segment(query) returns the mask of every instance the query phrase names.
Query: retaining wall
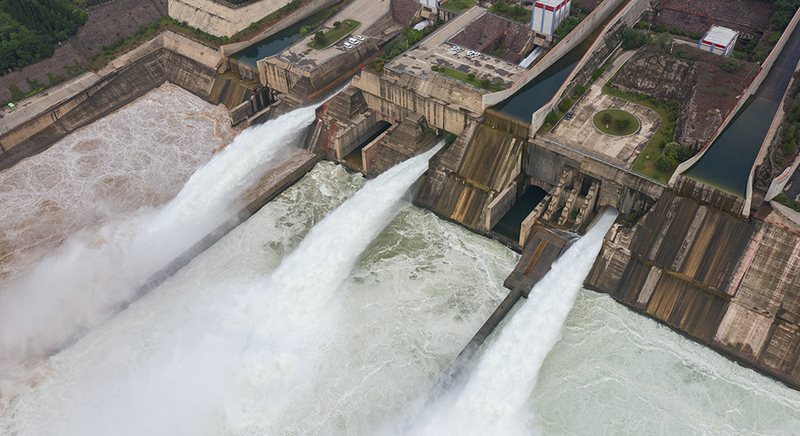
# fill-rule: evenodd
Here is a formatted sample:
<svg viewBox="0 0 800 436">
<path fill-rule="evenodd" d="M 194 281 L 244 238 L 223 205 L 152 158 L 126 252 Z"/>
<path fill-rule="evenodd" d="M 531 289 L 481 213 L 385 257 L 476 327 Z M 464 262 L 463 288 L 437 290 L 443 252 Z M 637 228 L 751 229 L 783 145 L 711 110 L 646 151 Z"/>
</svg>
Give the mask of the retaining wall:
<svg viewBox="0 0 800 436">
<path fill-rule="evenodd" d="M 238 42 L 220 46 L 223 56 L 229 56 L 263 40 L 312 15 L 323 8 L 333 5 L 342 0 L 311 0 L 302 7 L 294 11 L 254 37 L 246 41 Z"/>
<path fill-rule="evenodd" d="M 564 55 L 581 43 L 609 14 L 621 4 L 623 0 L 606 0 L 598 6 L 569 34 L 554 47 L 527 73 L 511 87 L 502 91 L 484 95 L 482 101 L 482 109 L 496 104 L 510 97 L 548 68 Z"/>
<path fill-rule="evenodd" d="M 68 134 L 124 106 L 167 81 L 182 87 L 204 99 L 208 99 L 216 74 L 215 58 L 219 62 L 218 53 L 191 40 L 173 32 L 165 31 L 155 38 L 110 64 L 99 73 L 103 78 L 76 95 L 55 105 L 12 130 L 0 136 L 0 143 L 5 151 L 0 157 L 0 169 L 8 168 L 24 158 L 42 151 Z"/>
<path fill-rule="evenodd" d="M 737 104 L 707 142 L 700 152 L 690 159 L 680 164 L 675 171 L 669 181 L 670 186 L 674 185 L 682 173 L 686 172 L 690 168 L 705 154 L 711 145 L 725 129 L 749 98 L 754 95 L 760 85 L 764 80 L 797 26 L 800 19 L 800 10 L 799 8 L 792 20 L 783 33 L 780 39 L 762 66 L 758 74 L 742 95 Z M 753 172 L 751 169 L 751 174 L 748 183 L 746 197 L 748 207 L 742 212 L 749 215 L 749 206 L 752 195 L 752 184 Z"/>
<path fill-rule="evenodd" d="M 588 82 L 594 70 L 605 64 L 615 51 L 622 44 L 624 31 L 632 27 L 640 19 L 643 14 L 658 4 L 661 0 L 631 0 L 605 27 L 590 48 L 584 55 L 550 101 L 533 114 L 531 122 L 531 133 L 535 133 L 544 123 L 547 115 L 556 108 L 561 101 L 571 96 L 577 87 Z"/>
</svg>

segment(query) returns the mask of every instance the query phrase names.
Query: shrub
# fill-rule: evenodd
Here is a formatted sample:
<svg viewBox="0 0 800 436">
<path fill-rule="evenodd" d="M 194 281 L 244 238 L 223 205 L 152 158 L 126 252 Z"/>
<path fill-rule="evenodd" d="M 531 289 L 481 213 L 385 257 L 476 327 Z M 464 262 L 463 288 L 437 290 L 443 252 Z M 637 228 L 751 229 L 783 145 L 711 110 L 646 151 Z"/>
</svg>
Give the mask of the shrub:
<svg viewBox="0 0 800 436">
<path fill-rule="evenodd" d="M 559 111 L 564 112 L 566 112 L 571 106 L 573 102 L 571 98 L 566 98 L 568 99 L 563 100 L 558 107 Z"/>
<path fill-rule="evenodd" d="M 491 85 L 491 81 L 487 78 L 486 78 L 480 81 L 481 88 L 487 88 Z"/>
<path fill-rule="evenodd" d="M 784 193 L 780 193 L 773 199 L 776 201 L 784 204 L 788 202 L 788 198 L 786 194 Z"/>
<path fill-rule="evenodd" d="M 339 27 L 341 24 L 341 22 L 339 21 L 337 21 L 333 23 L 334 27 Z"/>
<path fill-rule="evenodd" d="M 631 121 L 627 118 L 622 118 L 624 119 L 617 119 L 613 121 L 615 125 L 618 130 L 623 131 L 630 125 Z"/>
<path fill-rule="evenodd" d="M 601 116 L 603 123 L 607 124 L 611 124 L 614 120 L 613 116 L 608 112 L 606 112 Z"/>
<path fill-rule="evenodd" d="M 633 26 L 637 29 L 643 29 L 647 27 L 648 25 L 648 23 L 644 21 L 639 21 Z"/>
<path fill-rule="evenodd" d="M 623 44 L 622 46 L 624 50 L 631 50 L 636 49 L 646 44 L 650 41 L 650 37 L 645 33 L 630 29 L 628 29 L 623 32 Z"/>
<path fill-rule="evenodd" d="M 24 98 L 24 94 L 21 91 L 17 86 L 13 84 L 9 86 L 9 90 L 11 94 L 11 100 L 16 101 L 20 100 L 20 99 Z"/>
<path fill-rule="evenodd" d="M 665 172 L 669 170 L 670 164 L 668 158 L 663 155 L 660 155 L 655 159 L 654 164 L 655 168 L 661 172 Z"/>
<path fill-rule="evenodd" d="M 579 96 L 583 94 L 586 90 L 586 86 L 585 85 L 581 85 L 575 88 L 575 94 Z"/>
<path fill-rule="evenodd" d="M 729 58 L 722 62 L 721 66 L 720 66 L 723 71 L 730 73 L 734 73 L 741 65 L 741 64 L 738 60 L 731 58 Z"/>
<path fill-rule="evenodd" d="M 321 31 L 317 31 L 314 36 L 314 40 L 317 44 L 322 45 L 325 43 L 325 37 L 323 32 Z"/>
<path fill-rule="evenodd" d="M 467 76 L 469 80 L 476 80 L 476 76 L 472 73 L 469 73 Z"/>
<path fill-rule="evenodd" d="M 545 121 L 548 126 L 552 126 L 554 124 L 558 121 L 558 116 L 555 112 L 551 111 L 546 117 Z"/>
<path fill-rule="evenodd" d="M 694 155 L 694 151 L 690 148 L 681 146 L 674 142 L 670 142 L 664 146 L 663 154 L 673 159 L 677 162 L 683 162 L 689 159 Z"/>
<path fill-rule="evenodd" d="M 656 38 L 654 42 L 658 49 L 663 53 L 668 53 L 674 42 L 674 40 L 669 33 L 663 32 Z"/>
<path fill-rule="evenodd" d="M 453 134 L 449 132 L 445 132 L 444 136 L 445 142 L 445 148 L 447 148 L 457 139 L 457 135 Z"/>
</svg>

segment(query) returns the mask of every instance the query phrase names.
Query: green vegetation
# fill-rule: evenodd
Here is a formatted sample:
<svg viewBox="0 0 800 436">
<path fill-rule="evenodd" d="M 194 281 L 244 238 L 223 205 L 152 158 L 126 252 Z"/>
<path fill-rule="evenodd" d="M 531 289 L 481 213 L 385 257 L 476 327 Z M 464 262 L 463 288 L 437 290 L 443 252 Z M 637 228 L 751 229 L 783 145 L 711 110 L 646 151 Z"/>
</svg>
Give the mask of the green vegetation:
<svg viewBox="0 0 800 436">
<path fill-rule="evenodd" d="M 737 60 L 732 58 L 727 58 L 720 66 L 720 68 L 724 71 L 732 74 L 733 73 L 741 66 L 741 62 Z"/>
<path fill-rule="evenodd" d="M 559 38 L 563 38 L 569 34 L 574 28 L 578 26 L 583 19 L 570 15 L 558 26 L 554 32 Z"/>
<path fill-rule="evenodd" d="M 658 25 L 651 26 L 651 30 L 656 33 L 668 33 L 689 38 L 689 39 L 698 40 L 700 39 L 702 35 L 698 33 L 694 32 L 686 32 L 673 27 L 674 28 L 670 28 L 664 25 Z"/>
<path fill-rule="evenodd" d="M 787 27 L 800 4 L 800 0 L 771 0 L 773 7 L 773 14 L 770 23 L 771 27 L 775 30 L 782 31 Z"/>
<path fill-rule="evenodd" d="M 566 98 L 559 104 L 558 109 L 561 112 L 565 112 L 572 106 L 573 102 L 574 101 L 570 98 Z"/>
<path fill-rule="evenodd" d="M 549 127 L 549 126 L 553 126 L 554 124 L 558 122 L 559 118 L 558 114 L 556 112 L 552 111 L 546 116 L 545 121 L 545 125 Z"/>
<path fill-rule="evenodd" d="M 623 43 L 622 48 L 625 50 L 631 50 L 639 48 L 649 43 L 652 39 L 649 33 L 628 29 L 623 32 Z"/>
<path fill-rule="evenodd" d="M 596 128 L 602 132 L 614 136 L 626 136 L 636 132 L 639 128 L 640 124 L 637 118 L 631 114 L 623 110 L 617 109 L 605 109 L 596 113 L 593 118 L 593 123 Z"/>
<path fill-rule="evenodd" d="M 785 193 L 781 193 L 776 196 L 773 200 L 783 204 L 788 207 L 793 209 L 796 211 L 800 212 L 800 202 L 794 200 L 790 201 Z"/>
<path fill-rule="evenodd" d="M 493 6 L 489 8 L 489 12 L 526 24 L 531 21 L 532 11 L 528 10 L 518 3 L 514 6 L 510 6 L 505 0 L 498 0 Z"/>
<path fill-rule="evenodd" d="M 471 73 L 467 74 L 444 66 L 439 66 L 434 70 L 432 65 L 432 70 L 439 72 L 439 73 L 479 88 L 492 92 L 496 92 L 505 89 L 499 82 L 494 83 L 490 83 L 489 80 L 478 80 L 475 75 Z"/>
<path fill-rule="evenodd" d="M 445 132 L 444 137 L 445 141 L 444 148 L 449 148 L 452 144 L 457 138 L 457 135 L 454 134 L 449 132 Z"/>
<path fill-rule="evenodd" d="M 434 25 L 430 25 L 421 30 L 422 31 L 408 28 L 385 48 L 382 55 L 367 64 L 367 68 L 371 69 L 377 73 L 381 73 L 384 65 L 392 59 L 398 56 L 432 32 L 438 27 L 439 23 Z"/>
<path fill-rule="evenodd" d="M 237 42 L 243 40 L 247 40 L 262 32 L 266 28 L 272 25 L 295 10 L 301 7 L 307 0 L 293 0 L 278 10 L 253 23 L 245 29 L 235 34 L 230 38 L 225 37 L 219 38 L 222 41 L 214 41 L 209 41 L 216 44 L 221 44 L 232 41 Z M 334 5 L 324 9 L 311 16 L 319 24 L 306 27 L 306 32 L 300 34 L 307 34 L 326 21 L 335 15 L 345 4 L 352 0 L 344 0 Z"/>
<path fill-rule="evenodd" d="M 448 10 L 459 13 L 472 7 L 476 5 L 476 2 L 472 0 L 449 0 L 439 6 L 440 8 Z"/>
<path fill-rule="evenodd" d="M 319 50 L 328 47 L 357 28 L 361 23 L 355 20 L 347 19 L 345 21 L 327 32 L 323 32 L 319 31 L 315 34 L 314 41 L 307 44 L 308 47 Z"/>
<path fill-rule="evenodd" d="M 647 143 L 644 149 L 640 154 L 631 169 L 636 172 L 665 183 L 669 180 L 676 165 L 670 167 L 666 170 L 660 170 L 654 165 L 659 156 L 664 155 L 664 151 L 667 144 L 673 142 L 675 122 L 679 105 L 675 100 L 664 103 L 641 94 L 625 92 L 618 90 L 607 84 L 603 88 L 604 93 L 653 109 L 661 118 L 660 127 Z"/>
<path fill-rule="evenodd" d="M 11 69 L 25 66 L 52 55 L 54 43 L 64 41 L 74 34 L 78 27 L 82 26 L 88 19 L 88 14 L 84 11 L 79 9 L 65 0 L 0 0 L 0 75 L 7 73 Z"/>
</svg>

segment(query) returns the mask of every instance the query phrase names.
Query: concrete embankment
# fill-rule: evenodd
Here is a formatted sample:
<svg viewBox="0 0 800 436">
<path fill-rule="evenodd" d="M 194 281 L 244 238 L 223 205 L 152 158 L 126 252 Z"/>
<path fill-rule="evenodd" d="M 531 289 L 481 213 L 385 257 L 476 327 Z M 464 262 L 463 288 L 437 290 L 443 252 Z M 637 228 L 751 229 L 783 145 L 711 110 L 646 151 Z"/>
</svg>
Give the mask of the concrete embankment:
<svg viewBox="0 0 800 436">
<path fill-rule="evenodd" d="M 83 89 L 78 89 L 62 101 L 55 101 L 41 113 L 33 114 L 20 121 L 16 128 L 0 136 L 2 151 L 0 158 L 0 169 L 8 168 L 26 157 L 42 151 L 66 135 L 124 106 L 167 81 L 171 82 L 207 100 L 222 58 L 217 51 L 167 29 L 157 36 L 136 49 L 115 60 L 97 73 L 102 78 Z M 50 96 L 41 96 L 44 100 Z"/>
<path fill-rule="evenodd" d="M 608 233 L 602 249 L 585 283 L 587 287 L 610 295 L 622 303 L 737 361 L 778 379 L 795 388 L 800 388 L 800 243 L 800 235 L 773 223 L 753 219 L 746 221 L 670 191 L 651 210 L 629 228 L 617 223 Z"/>
</svg>

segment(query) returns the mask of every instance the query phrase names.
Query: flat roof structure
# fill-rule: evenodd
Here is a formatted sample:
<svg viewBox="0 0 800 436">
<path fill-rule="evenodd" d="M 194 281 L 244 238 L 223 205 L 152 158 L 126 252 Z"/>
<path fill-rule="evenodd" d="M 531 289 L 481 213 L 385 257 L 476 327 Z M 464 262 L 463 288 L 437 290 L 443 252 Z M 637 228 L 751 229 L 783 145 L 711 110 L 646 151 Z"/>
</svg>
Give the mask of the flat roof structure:
<svg viewBox="0 0 800 436">
<path fill-rule="evenodd" d="M 276 57 L 307 70 L 312 71 L 330 59 L 349 50 L 343 46 L 343 40 L 336 43 L 324 49 L 319 50 L 306 46 L 313 40 L 314 34 L 310 33 L 280 53 Z M 326 32 L 332 29 L 334 22 L 350 19 L 360 22 L 359 26 L 351 32 L 351 35 L 360 35 L 382 17 L 390 11 L 390 1 L 355 0 L 349 5 L 324 24 L 318 30 Z"/>
<path fill-rule="evenodd" d="M 708 42 L 724 47 L 728 46 L 737 36 L 739 33 L 731 29 L 719 26 L 712 26 L 710 30 L 706 34 L 703 38 L 703 41 Z"/>
<path fill-rule="evenodd" d="M 483 15 L 487 13 L 486 9 L 476 6 L 451 20 L 412 49 L 388 63 L 386 68 L 399 73 L 408 73 L 427 80 L 431 70 L 431 65 L 444 66 L 468 74 L 473 73 L 479 80 L 488 79 L 493 83 L 500 81 L 504 87 L 510 87 L 525 74 L 528 70 L 506 60 L 483 53 L 479 56 L 469 57 L 466 50 L 458 52 L 451 48 L 457 45 L 450 40 L 474 23 Z"/>
</svg>

